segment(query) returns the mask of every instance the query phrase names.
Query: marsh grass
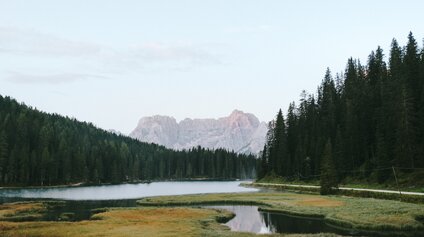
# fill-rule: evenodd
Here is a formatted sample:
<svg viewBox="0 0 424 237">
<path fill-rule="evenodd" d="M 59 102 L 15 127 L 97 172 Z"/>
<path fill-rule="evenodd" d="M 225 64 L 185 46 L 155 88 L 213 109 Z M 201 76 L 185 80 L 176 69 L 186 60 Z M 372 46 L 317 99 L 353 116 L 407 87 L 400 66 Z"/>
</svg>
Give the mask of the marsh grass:
<svg viewBox="0 0 424 237">
<path fill-rule="evenodd" d="M 48 208 L 48 204 L 37 202 L 15 202 L 13 203 L 7 203 L 0 206 L 0 221 L 28 221 L 40 219 Z"/>
<path fill-rule="evenodd" d="M 234 217 L 233 213 L 224 210 L 204 209 L 200 208 L 166 207 L 138 207 L 134 208 L 107 208 L 97 209 L 97 214 L 94 214 L 90 220 L 77 222 L 57 221 L 52 222 L 44 221 L 18 222 L 0 221 L 0 235 L 7 237 L 36 236 L 42 237 L 61 236 L 88 236 L 92 237 L 101 236 L 109 236 L 113 237 L 120 236 L 130 237 L 135 236 L 153 236 L 157 237 L 174 236 L 182 236 L 241 237 L 251 237 L 256 235 L 251 233 L 235 232 L 230 231 L 228 227 L 221 224 L 229 220 Z M 8 214 L 12 215 L 18 213 L 23 210 L 36 210 L 45 208 L 46 204 L 41 203 L 23 203 L 5 204 L 0 206 L 0 210 L 9 210 Z M 294 237 L 299 236 L 336 236 L 331 234 L 301 235 L 286 235 L 274 234 L 268 236 L 290 236 Z"/>
<path fill-rule="evenodd" d="M 261 210 L 300 216 L 309 217 L 324 218 L 325 223 L 345 228 L 375 231 L 399 231 L 420 232 L 424 231 L 424 225 L 423 221 L 424 209 L 423 205 L 407 203 L 396 201 L 367 198 L 344 197 L 338 196 L 324 196 L 309 194 L 283 193 L 235 193 L 233 194 L 207 194 L 201 195 L 167 196 L 142 199 L 138 201 L 138 205 L 157 205 L 159 206 L 176 204 L 199 205 L 212 203 L 217 204 L 220 200 L 224 203 L 235 202 L 248 205 L 254 203 L 259 206 Z"/>
</svg>

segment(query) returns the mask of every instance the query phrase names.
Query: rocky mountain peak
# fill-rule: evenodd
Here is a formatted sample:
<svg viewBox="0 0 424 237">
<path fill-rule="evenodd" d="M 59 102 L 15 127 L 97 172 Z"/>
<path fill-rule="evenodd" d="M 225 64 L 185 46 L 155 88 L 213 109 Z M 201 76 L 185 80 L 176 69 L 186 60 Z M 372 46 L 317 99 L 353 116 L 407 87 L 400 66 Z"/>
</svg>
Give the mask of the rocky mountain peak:
<svg viewBox="0 0 424 237">
<path fill-rule="evenodd" d="M 250 153 L 257 154 L 263 147 L 267 128 L 264 122 L 261 123 L 255 115 L 238 110 L 234 110 L 229 116 L 217 119 L 194 119 L 186 118 L 178 123 L 173 117 L 156 115 L 148 117 L 144 117 L 140 119 L 138 125 L 129 135 L 129 136 L 145 142 L 150 142 L 159 144 L 174 149 L 188 149 L 199 145 L 203 147 L 212 149 L 221 148 L 242 153 Z"/>
</svg>

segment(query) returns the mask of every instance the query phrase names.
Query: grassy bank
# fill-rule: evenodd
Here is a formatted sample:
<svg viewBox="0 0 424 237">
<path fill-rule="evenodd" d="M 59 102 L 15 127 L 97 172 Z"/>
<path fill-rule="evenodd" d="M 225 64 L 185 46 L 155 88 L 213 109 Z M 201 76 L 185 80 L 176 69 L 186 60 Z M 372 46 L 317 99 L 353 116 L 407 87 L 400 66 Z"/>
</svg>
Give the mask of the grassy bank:
<svg viewBox="0 0 424 237">
<path fill-rule="evenodd" d="M 424 204 L 424 196 L 420 195 L 403 194 L 401 195 L 398 193 L 390 193 L 376 192 L 364 190 L 340 189 L 338 189 L 335 193 L 339 195 L 343 195 L 347 196 L 369 198 L 373 198 L 391 200 L 397 200 L 405 202 L 416 203 Z M 241 186 L 251 187 L 271 189 L 279 191 L 298 191 L 304 193 L 319 194 L 320 191 L 319 186 L 308 184 L 298 184 L 290 183 L 292 184 L 272 183 L 264 183 L 256 182 L 254 183 L 242 183 Z"/>
<path fill-rule="evenodd" d="M 6 219 L 0 220 L 0 235 L 8 237 L 35 236 L 43 237 L 64 236 L 109 236 L 113 237 L 122 236 L 128 237 L 135 236 L 153 236 L 157 237 L 172 236 L 185 236 L 238 237 L 251 237 L 257 235 L 248 233 L 231 232 L 228 227 L 220 224 L 221 222 L 225 222 L 232 218 L 234 214 L 223 210 L 188 208 L 142 207 L 144 208 L 104 209 L 101 212 L 93 215 L 91 220 L 76 222 L 58 222 L 36 221 L 13 222 Z M 4 212 L 0 212 L 0 216 L 13 216 L 19 213 L 24 214 L 28 214 L 36 210 L 43 210 L 46 206 L 43 202 L 36 203 L 32 202 L 30 203 L 17 203 L 0 205 L 0 210 L 5 210 Z M 330 234 L 304 235 L 283 235 L 275 234 L 270 236 L 288 236 L 292 237 L 307 236 L 315 237 L 326 236 L 335 236 Z"/>
<path fill-rule="evenodd" d="M 392 190 L 399 190 L 409 192 L 420 192 L 424 193 L 424 171 L 419 171 L 411 173 L 400 172 L 398 169 L 397 174 L 398 181 L 397 183 L 392 174 L 384 183 L 379 183 L 376 176 L 371 176 L 367 178 L 353 177 L 348 177 L 340 181 L 340 187 L 361 188 L 369 189 Z M 286 179 L 277 175 L 273 174 L 256 181 L 258 183 L 290 184 L 297 185 L 319 185 L 319 179 L 311 179 L 307 180 L 295 179 Z"/>
<path fill-rule="evenodd" d="M 260 206 L 262 210 L 285 213 L 287 214 L 323 218 L 326 223 L 341 227 L 365 230 L 378 231 L 404 231 L 419 232 L 424 231 L 424 206 L 416 204 L 406 203 L 395 201 L 348 197 L 332 196 L 322 196 L 310 194 L 280 193 L 236 193 L 232 194 L 216 194 L 173 196 L 169 196 L 150 198 L 145 198 L 138 201 L 139 205 L 155 205 L 159 206 L 180 205 L 195 205 L 225 203 L 250 204 L 254 203 Z"/>
</svg>

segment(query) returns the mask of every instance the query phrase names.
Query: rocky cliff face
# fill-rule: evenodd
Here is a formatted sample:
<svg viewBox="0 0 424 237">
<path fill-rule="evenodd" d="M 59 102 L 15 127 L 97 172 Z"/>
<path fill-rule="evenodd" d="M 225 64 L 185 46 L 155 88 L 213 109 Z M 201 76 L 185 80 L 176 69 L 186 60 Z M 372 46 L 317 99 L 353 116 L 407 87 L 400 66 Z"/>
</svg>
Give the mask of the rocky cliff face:
<svg viewBox="0 0 424 237">
<path fill-rule="evenodd" d="M 174 118 L 166 116 L 154 116 L 141 118 L 137 126 L 129 135 L 129 136 L 145 142 L 150 142 L 160 144 L 172 149 L 188 149 L 199 145 L 206 148 L 224 148 L 228 150 L 233 150 L 236 152 L 257 154 L 263 147 L 267 130 L 266 123 L 260 121 L 252 114 L 234 110 L 230 116 L 217 119 L 184 119 L 178 123 Z"/>
</svg>

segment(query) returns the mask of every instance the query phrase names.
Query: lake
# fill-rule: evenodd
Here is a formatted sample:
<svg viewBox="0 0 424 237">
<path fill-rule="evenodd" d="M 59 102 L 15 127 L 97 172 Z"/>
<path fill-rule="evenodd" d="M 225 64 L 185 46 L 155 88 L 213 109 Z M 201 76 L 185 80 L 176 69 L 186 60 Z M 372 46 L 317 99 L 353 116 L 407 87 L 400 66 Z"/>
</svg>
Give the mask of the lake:
<svg viewBox="0 0 424 237">
<path fill-rule="evenodd" d="M 6 188 L 0 189 L 0 198 L 50 199 L 73 200 L 111 200 L 134 199 L 145 197 L 169 195 L 199 194 L 202 193 L 219 193 L 242 192 L 254 192 L 259 190 L 240 186 L 241 181 L 182 181 L 180 182 L 176 181 L 174 182 L 161 182 L 130 184 L 108 185 L 95 186 L 75 187 L 43 188 Z"/>
</svg>

